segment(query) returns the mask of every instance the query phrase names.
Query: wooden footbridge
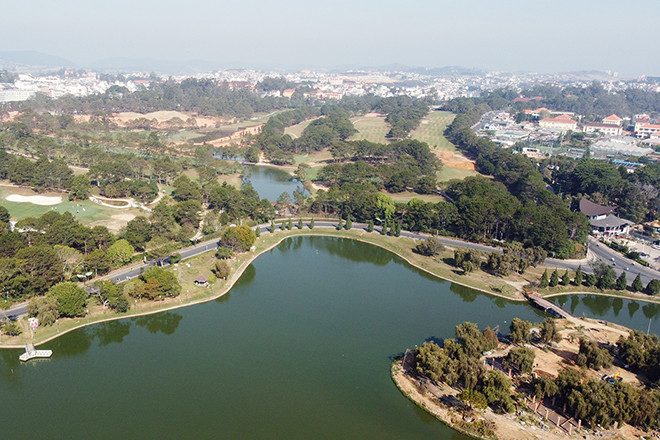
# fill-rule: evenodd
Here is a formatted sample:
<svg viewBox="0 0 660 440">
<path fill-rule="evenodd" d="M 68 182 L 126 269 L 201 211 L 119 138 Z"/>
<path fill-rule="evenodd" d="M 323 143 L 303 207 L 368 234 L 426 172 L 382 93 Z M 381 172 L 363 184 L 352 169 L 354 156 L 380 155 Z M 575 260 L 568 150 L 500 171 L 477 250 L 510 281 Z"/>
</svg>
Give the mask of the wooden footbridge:
<svg viewBox="0 0 660 440">
<path fill-rule="evenodd" d="M 574 317 L 571 314 L 559 306 L 545 299 L 538 294 L 534 292 L 529 291 L 524 294 L 530 302 L 537 307 L 560 318 L 569 319 Z"/>
</svg>

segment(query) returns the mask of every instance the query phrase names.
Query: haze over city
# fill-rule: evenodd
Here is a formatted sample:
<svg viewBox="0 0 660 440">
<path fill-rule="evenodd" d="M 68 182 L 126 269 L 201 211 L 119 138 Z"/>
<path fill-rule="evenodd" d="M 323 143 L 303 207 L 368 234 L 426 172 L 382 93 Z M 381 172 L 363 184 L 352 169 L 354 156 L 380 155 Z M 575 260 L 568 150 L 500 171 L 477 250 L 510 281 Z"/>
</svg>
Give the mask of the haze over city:
<svg viewBox="0 0 660 440">
<path fill-rule="evenodd" d="M 538 2 L 507 0 L 497 2 L 477 0 L 455 2 L 422 0 L 404 6 L 401 2 L 366 0 L 356 2 L 341 0 L 332 3 L 291 0 L 276 2 L 259 1 L 247 3 L 196 0 L 186 3 L 164 0 L 98 2 L 29 0 L 4 4 L 0 30 L 0 51 L 32 50 L 61 57 L 80 67 L 110 66 L 120 58 L 147 61 L 171 61 L 179 63 L 196 60 L 211 68 L 252 68 L 275 69 L 374 67 L 396 64 L 433 67 L 456 65 L 487 70 L 552 72 L 594 70 L 618 72 L 622 78 L 656 74 L 660 69 L 658 58 L 639 56 L 641 48 L 651 47 L 657 36 L 656 20 L 660 13 L 660 3 L 650 0 L 636 1 L 634 12 L 618 2 L 603 0 Z"/>
</svg>

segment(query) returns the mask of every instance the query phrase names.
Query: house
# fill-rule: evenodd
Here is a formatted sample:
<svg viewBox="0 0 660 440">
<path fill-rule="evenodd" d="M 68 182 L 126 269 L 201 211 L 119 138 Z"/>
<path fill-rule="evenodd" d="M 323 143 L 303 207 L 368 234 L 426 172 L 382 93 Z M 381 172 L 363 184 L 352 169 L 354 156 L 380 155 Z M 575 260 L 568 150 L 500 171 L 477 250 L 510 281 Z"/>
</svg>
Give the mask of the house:
<svg viewBox="0 0 660 440">
<path fill-rule="evenodd" d="M 555 130 L 564 131 L 575 130 L 577 126 L 577 122 L 572 119 L 569 115 L 564 114 L 553 118 L 544 118 L 539 121 L 539 126 L 543 128 Z"/>
<path fill-rule="evenodd" d="M 282 93 L 282 97 L 287 98 L 291 98 L 295 92 L 295 89 L 285 89 Z"/>
<path fill-rule="evenodd" d="M 647 123 L 648 124 L 642 124 L 636 123 L 635 128 L 636 134 L 637 132 L 637 137 L 642 138 L 650 137 L 651 135 L 656 133 L 660 133 L 660 125 Z"/>
<path fill-rule="evenodd" d="M 588 220 L 604 219 L 608 215 L 614 212 L 616 208 L 611 206 L 605 206 L 597 204 L 585 198 L 582 198 L 579 203 L 579 208 L 582 213 L 590 219 Z"/>
<path fill-rule="evenodd" d="M 599 205 L 582 197 L 579 204 L 580 211 L 587 216 L 594 236 L 611 238 L 620 235 L 626 235 L 630 232 L 630 227 L 633 223 L 627 220 L 620 218 L 613 214 L 615 207 Z"/>
<path fill-rule="evenodd" d="M 194 283 L 196 286 L 207 287 L 209 286 L 209 279 L 206 277 L 202 275 L 199 275 L 194 281 Z"/>
<path fill-rule="evenodd" d="M 595 123 L 587 123 L 583 124 L 582 131 L 586 133 L 591 133 L 598 132 L 610 136 L 621 136 L 623 131 L 621 126 L 615 124 L 607 123 Z"/>
<path fill-rule="evenodd" d="M 621 126 L 622 122 L 622 118 L 618 117 L 615 113 L 611 115 L 602 119 L 602 123 L 617 126 Z"/>
</svg>

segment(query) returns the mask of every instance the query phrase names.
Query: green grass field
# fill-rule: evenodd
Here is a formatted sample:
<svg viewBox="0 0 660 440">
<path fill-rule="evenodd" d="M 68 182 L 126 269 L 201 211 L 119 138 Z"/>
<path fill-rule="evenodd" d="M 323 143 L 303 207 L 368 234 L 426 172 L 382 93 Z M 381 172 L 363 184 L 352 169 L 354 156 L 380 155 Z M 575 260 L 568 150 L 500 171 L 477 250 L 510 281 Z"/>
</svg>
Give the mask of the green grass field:
<svg viewBox="0 0 660 440">
<path fill-rule="evenodd" d="M 296 164 L 303 163 L 317 163 L 333 159 L 331 153 L 327 150 L 322 150 L 320 151 L 314 152 L 310 154 L 302 154 L 294 155 L 294 161 Z"/>
<path fill-rule="evenodd" d="M 284 133 L 289 135 L 294 139 L 300 137 L 305 128 L 312 122 L 312 120 L 308 120 L 292 126 L 286 127 Z"/>
<path fill-rule="evenodd" d="M 355 135 L 351 136 L 349 140 L 366 140 L 377 143 L 387 143 L 390 141 L 385 137 L 391 128 L 385 121 L 385 117 L 383 116 L 366 115 L 352 118 L 351 120 L 358 131 Z"/>
<path fill-rule="evenodd" d="M 0 187 L 0 204 L 9 210 L 12 220 L 16 221 L 29 217 L 38 217 L 47 212 L 52 210 L 59 213 L 69 212 L 83 224 L 89 224 L 94 222 L 110 220 L 113 215 L 125 214 L 146 215 L 143 211 L 133 208 L 113 208 L 100 205 L 88 200 L 71 202 L 67 198 L 66 194 L 62 195 L 63 202 L 57 205 L 48 206 L 44 206 L 23 202 L 15 202 L 7 201 L 6 197 L 11 194 L 19 193 L 23 195 L 30 195 L 27 190 L 21 188 L 17 191 L 9 187 Z M 55 195 L 50 193 L 46 195 Z"/>
<path fill-rule="evenodd" d="M 168 142 L 181 143 L 190 142 L 194 142 L 194 139 L 204 136 L 202 133 L 186 130 L 174 132 L 168 135 L 167 140 Z"/>
<path fill-rule="evenodd" d="M 419 127 L 411 133 L 411 138 L 427 143 L 432 149 L 436 147 L 442 150 L 451 151 L 455 151 L 455 147 L 444 136 L 444 130 L 452 122 L 455 116 L 452 112 L 432 111 L 422 121 Z"/>
<path fill-rule="evenodd" d="M 453 179 L 457 179 L 462 180 L 469 176 L 475 176 L 480 174 L 477 171 L 473 170 L 449 167 L 444 165 L 441 170 L 437 174 L 437 178 L 439 182 L 446 182 Z"/>
<path fill-rule="evenodd" d="M 412 192 L 404 191 L 406 192 L 395 193 L 391 193 L 383 192 L 383 194 L 387 195 L 392 198 L 396 202 L 407 202 L 412 199 L 416 199 L 421 200 L 427 202 L 431 202 L 435 203 L 446 200 L 442 196 L 434 194 L 419 194 Z"/>
</svg>

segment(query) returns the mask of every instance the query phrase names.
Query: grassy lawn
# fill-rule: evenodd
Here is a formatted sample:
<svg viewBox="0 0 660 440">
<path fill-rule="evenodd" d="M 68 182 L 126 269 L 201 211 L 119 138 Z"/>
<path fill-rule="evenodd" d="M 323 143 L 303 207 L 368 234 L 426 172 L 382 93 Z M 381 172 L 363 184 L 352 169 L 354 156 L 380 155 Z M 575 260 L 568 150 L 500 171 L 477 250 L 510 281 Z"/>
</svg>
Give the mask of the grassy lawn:
<svg viewBox="0 0 660 440">
<path fill-rule="evenodd" d="M 479 175 L 478 171 L 472 170 L 459 168 L 455 168 L 447 166 L 443 166 L 441 170 L 437 174 L 437 178 L 439 182 L 446 182 L 453 179 L 457 179 L 462 180 L 466 177 Z"/>
<path fill-rule="evenodd" d="M 131 214 L 134 215 L 146 215 L 143 211 L 133 208 L 125 208 L 121 209 L 102 206 L 88 200 L 71 202 L 67 198 L 67 194 L 59 193 L 45 193 L 44 195 L 52 196 L 55 195 L 61 196 L 63 201 L 59 205 L 44 206 L 23 202 L 11 202 L 6 200 L 6 197 L 11 194 L 34 195 L 38 194 L 28 189 L 20 188 L 0 187 L 0 204 L 9 210 L 12 220 L 18 220 L 29 217 L 38 217 L 47 212 L 52 210 L 60 213 L 69 212 L 83 224 L 88 224 L 100 221 L 110 220 L 113 215 Z"/>
<path fill-rule="evenodd" d="M 196 138 L 202 137 L 203 134 L 193 131 L 185 130 L 174 132 L 168 135 L 167 140 L 169 142 L 179 143 L 183 143 L 192 141 Z"/>
<path fill-rule="evenodd" d="M 351 118 L 355 128 L 359 131 L 348 139 L 351 140 L 367 140 L 373 142 L 386 144 L 390 141 L 385 137 L 391 128 L 385 121 L 385 116 L 368 115 Z"/>
<path fill-rule="evenodd" d="M 237 188 L 240 188 L 242 183 L 242 179 L 240 175 L 236 174 L 231 174 L 229 175 L 218 175 L 217 179 L 220 184 L 226 182 L 231 185 L 232 185 Z"/>
<path fill-rule="evenodd" d="M 411 138 L 427 143 L 432 148 L 438 148 L 447 151 L 456 151 L 455 147 L 444 136 L 444 130 L 452 122 L 455 116 L 452 112 L 432 111 L 422 121 L 419 127 L 411 133 Z"/>
<path fill-rule="evenodd" d="M 446 200 L 442 196 L 435 194 L 418 194 L 414 192 L 408 192 L 408 191 L 397 193 L 388 193 L 383 191 L 383 194 L 390 196 L 394 201 L 399 202 L 407 202 L 413 199 L 423 200 L 423 201 L 435 203 Z"/>
<path fill-rule="evenodd" d="M 332 156 L 328 149 L 317 151 L 310 154 L 302 154 L 294 155 L 294 161 L 296 164 L 303 163 L 318 163 L 326 161 L 332 160 Z"/>
<path fill-rule="evenodd" d="M 312 122 L 312 120 L 308 120 L 292 126 L 286 127 L 284 132 L 285 134 L 289 134 L 293 139 L 300 137 L 305 128 Z"/>
</svg>

